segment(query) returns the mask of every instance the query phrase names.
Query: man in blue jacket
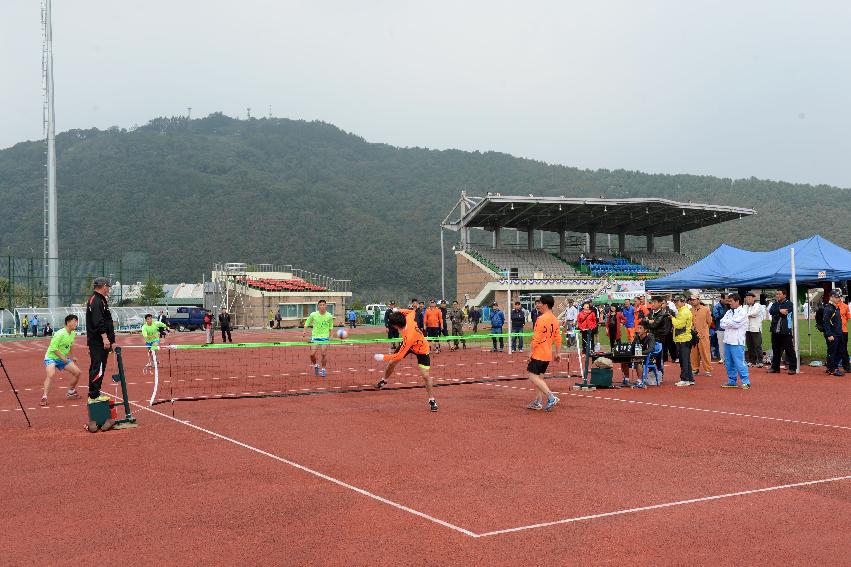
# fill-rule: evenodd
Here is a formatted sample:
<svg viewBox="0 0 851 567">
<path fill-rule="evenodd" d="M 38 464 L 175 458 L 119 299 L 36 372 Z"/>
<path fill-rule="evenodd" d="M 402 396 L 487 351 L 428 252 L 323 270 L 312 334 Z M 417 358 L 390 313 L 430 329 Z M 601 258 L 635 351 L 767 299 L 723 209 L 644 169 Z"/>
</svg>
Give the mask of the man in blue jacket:
<svg viewBox="0 0 851 567">
<path fill-rule="evenodd" d="M 842 322 L 841 314 L 838 305 L 841 301 L 842 297 L 842 293 L 840 289 L 834 289 L 831 294 L 830 302 L 824 307 L 823 321 L 824 333 L 828 348 L 827 365 L 827 373 L 837 376 L 844 376 L 842 365 L 840 345 L 843 339 Z"/>
<path fill-rule="evenodd" d="M 770 328 L 772 343 L 772 358 L 771 367 L 768 373 L 779 373 L 781 357 L 785 352 L 788 374 L 797 374 L 798 363 L 793 343 L 793 318 L 795 314 L 794 304 L 787 298 L 785 290 L 776 290 L 776 299 L 769 311 L 771 318 L 771 324 Z"/>
<path fill-rule="evenodd" d="M 505 318 L 504 313 L 499 308 L 498 304 L 494 303 L 492 306 L 492 311 L 490 319 L 491 325 L 491 334 L 497 334 L 502 335 Z M 499 352 L 504 352 L 504 339 L 501 335 L 498 339 L 499 341 Z M 491 352 L 497 352 L 497 337 L 492 337 L 493 347 Z"/>
</svg>

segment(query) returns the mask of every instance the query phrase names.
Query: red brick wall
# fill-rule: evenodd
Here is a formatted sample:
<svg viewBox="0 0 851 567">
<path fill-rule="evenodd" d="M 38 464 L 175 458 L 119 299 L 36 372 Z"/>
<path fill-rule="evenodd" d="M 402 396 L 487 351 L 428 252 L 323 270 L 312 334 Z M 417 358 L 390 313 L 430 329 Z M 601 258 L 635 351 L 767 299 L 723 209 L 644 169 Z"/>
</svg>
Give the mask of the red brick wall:
<svg viewBox="0 0 851 567">
<path fill-rule="evenodd" d="M 469 260 L 465 255 L 458 253 L 456 256 L 456 298 L 462 306 L 465 304 L 465 294 L 467 294 L 471 300 L 478 295 L 484 286 L 489 282 L 496 281 L 497 277 L 491 273 L 483 270 L 477 265 Z M 502 300 L 506 294 L 502 294 Z"/>
</svg>

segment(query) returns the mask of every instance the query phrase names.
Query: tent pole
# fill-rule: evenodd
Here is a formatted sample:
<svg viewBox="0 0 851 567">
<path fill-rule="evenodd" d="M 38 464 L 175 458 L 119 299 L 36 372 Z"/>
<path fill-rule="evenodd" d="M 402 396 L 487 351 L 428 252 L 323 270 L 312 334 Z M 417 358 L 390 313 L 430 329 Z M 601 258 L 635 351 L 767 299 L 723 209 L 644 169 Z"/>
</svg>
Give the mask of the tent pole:
<svg viewBox="0 0 851 567">
<path fill-rule="evenodd" d="M 800 373 L 800 369 L 801 365 L 798 340 L 799 338 L 797 312 L 797 286 L 795 262 L 795 251 L 794 247 L 790 247 L 790 271 L 791 275 L 790 284 L 790 298 L 793 305 L 792 317 L 794 350 L 798 364 L 797 365 L 796 373 Z"/>
<path fill-rule="evenodd" d="M 808 349 L 808 354 L 812 357 L 812 344 L 811 321 L 811 316 L 812 306 L 809 302 L 809 291 L 808 289 L 807 297 L 806 302 L 807 300 L 807 305 L 808 341 L 809 344 Z"/>
</svg>

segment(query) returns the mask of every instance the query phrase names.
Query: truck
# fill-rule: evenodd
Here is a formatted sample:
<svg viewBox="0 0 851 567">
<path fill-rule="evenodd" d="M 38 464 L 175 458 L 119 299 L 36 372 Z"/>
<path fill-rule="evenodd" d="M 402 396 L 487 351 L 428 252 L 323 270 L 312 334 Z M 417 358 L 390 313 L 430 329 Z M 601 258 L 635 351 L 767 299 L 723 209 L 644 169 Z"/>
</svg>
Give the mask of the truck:
<svg viewBox="0 0 851 567">
<path fill-rule="evenodd" d="M 204 324 L 204 317 L 208 312 L 206 309 L 198 307 L 178 307 L 175 313 L 168 315 L 166 324 L 170 328 L 181 332 L 186 331 L 192 331 L 202 329 Z"/>
</svg>

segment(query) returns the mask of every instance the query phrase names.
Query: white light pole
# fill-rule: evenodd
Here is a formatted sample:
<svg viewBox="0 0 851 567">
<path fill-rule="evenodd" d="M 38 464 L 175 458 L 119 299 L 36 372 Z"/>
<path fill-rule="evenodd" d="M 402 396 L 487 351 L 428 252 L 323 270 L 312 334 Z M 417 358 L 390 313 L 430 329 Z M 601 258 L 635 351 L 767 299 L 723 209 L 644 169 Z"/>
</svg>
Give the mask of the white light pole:
<svg viewBox="0 0 851 567">
<path fill-rule="evenodd" d="M 46 266 L 48 307 L 52 309 L 59 307 L 58 278 L 58 238 L 57 233 L 58 221 L 56 183 L 56 163 L 55 130 L 53 70 L 52 41 L 52 11 L 51 0 L 43 0 L 44 51 L 43 55 L 46 123 L 45 122 L 47 150 L 46 174 L 47 178 L 46 190 L 45 247 L 45 262 Z"/>
</svg>

